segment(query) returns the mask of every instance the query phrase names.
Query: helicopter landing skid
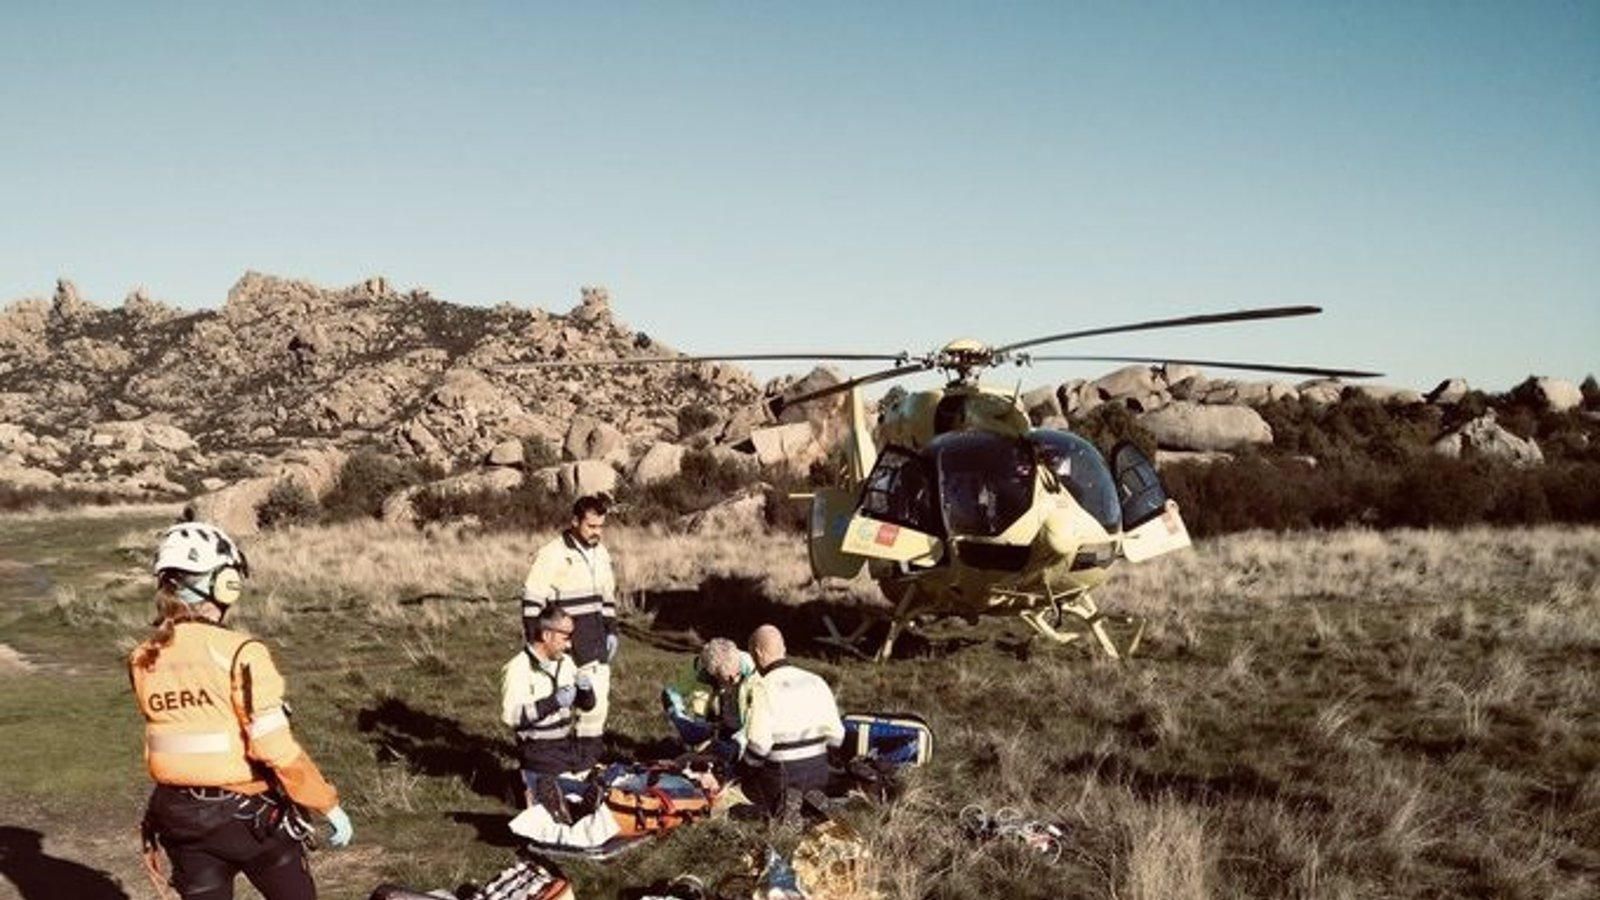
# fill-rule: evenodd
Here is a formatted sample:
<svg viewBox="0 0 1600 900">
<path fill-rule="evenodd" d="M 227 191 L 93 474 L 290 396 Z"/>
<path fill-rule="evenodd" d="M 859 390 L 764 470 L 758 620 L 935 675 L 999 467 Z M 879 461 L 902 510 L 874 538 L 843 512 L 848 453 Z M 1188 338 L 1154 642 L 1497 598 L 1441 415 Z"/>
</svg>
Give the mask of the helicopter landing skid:
<svg viewBox="0 0 1600 900">
<path fill-rule="evenodd" d="M 916 590 L 908 589 L 889 618 L 888 632 L 881 646 L 871 658 L 876 663 L 886 662 L 891 657 L 894 643 L 901 633 L 911 625 L 911 613 Z M 864 659 L 869 657 L 858 645 L 875 622 L 872 618 L 864 616 L 861 623 L 848 635 L 842 634 L 830 616 L 824 614 L 823 621 L 829 635 L 817 639 L 819 643 L 839 649 Z"/>
<path fill-rule="evenodd" d="M 870 658 L 858 645 L 873 624 L 873 620 L 864 618 L 860 625 L 847 635 L 840 631 L 831 616 L 823 614 L 823 623 L 828 632 L 827 636 L 816 638 L 817 643 L 837 649 L 864 659 Z"/>
<path fill-rule="evenodd" d="M 1135 653 L 1142 639 L 1146 624 L 1143 618 L 1123 615 L 1110 615 L 1100 612 L 1092 598 L 1085 593 L 1080 600 L 1068 603 L 1051 596 L 1051 609 L 1030 610 L 1019 613 L 1022 620 L 1041 635 L 1059 644 L 1069 644 L 1082 638 L 1087 634 L 1092 634 L 1109 657 L 1118 660 L 1130 657 Z M 1132 637 L 1125 647 L 1120 648 L 1105 627 L 1108 621 L 1120 624 L 1136 626 Z M 1088 630 L 1062 630 L 1068 623 Z"/>
</svg>

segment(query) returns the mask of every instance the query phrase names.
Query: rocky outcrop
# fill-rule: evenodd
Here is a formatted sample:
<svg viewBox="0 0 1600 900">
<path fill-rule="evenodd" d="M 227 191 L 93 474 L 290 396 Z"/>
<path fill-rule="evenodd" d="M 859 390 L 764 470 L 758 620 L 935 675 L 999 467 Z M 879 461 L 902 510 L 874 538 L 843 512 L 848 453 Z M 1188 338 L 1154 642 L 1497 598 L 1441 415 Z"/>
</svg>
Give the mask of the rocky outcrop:
<svg viewBox="0 0 1600 900">
<path fill-rule="evenodd" d="M 613 463 L 626 461 L 628 454 L 626 439 L 622 432 L 612 424 L 587 416 L 580 416 L 574 420 L 566 435 L 563 448 L 566 457 L 573 460 L 601 460 Z"/>
<path fill-rule="evenodd" d="M 1452 405 L 1458 403 L 1465 397 L 1469 390 L 1467 382 L 1460 378 L 1451 378 L 1442 381 L 1432 390 L 1425 395 L 1426 402 L 1437 405 Z"/>
<path fill-rule="evenodd" d="M 768 498 L 765 489 L 757 489 L 742 493 L 701 511 L 682 517 L 677 524 L 683 530 L 691 532 L 716 532 L 736 534 L 748 534 L 765 528 L 765 517 Z"/>
<path fill-rule="evenodd" d="M 1239 449 L 1246 446 L 1272 443 L 1272 430 L 1258 412 L 1246 406 L 1206 406 L 1190 402 L 1179 401 L 1153 412 L 1140 415 L 1136 421 L 1154 436 L 1159 446 L 1165 449 L 1196 451 L 1223 451 Z"/>
<path fill-rule="evenodd" d="M 580 460 L 560 467 L 558 477 L 558 489 L 564 496 L 575 497 L 589 495 L 614 493 L 619 481 L 618 472 L 609 464 L 600 460 Z"/>
<path fill-rule="evenodd" d="M 681 471 L 685 450 L 682 446 L 666 442 L 656 442 L 649 447 L 636 463 L 631 474 L 632 483 L 644 486 L 677 476 Z"/>
<path fill-rule="evenodd" d="M 757 461 L 762 466 L 784 466 L 797 473 L 807 471 L 812 463 L 825 457 L 825 450 L 816 439 L 816 435 L 811 424 L 807 422 L 791 423 L 753 430 L 748 440 Z"/>
<path fill-rule="evenodd" d="M 707 364 L 606 369 L 554 368 L 514 372 L 499 367 L 527 361 L 673 355 L 673 349 L 636 333 L 614 316 L 606 289 L 586 286 L 578 306 L 564 316 L 506 305 L 491 308 L 443 303 L 424 290 L 399 291 L 379 276 L 339 290 L 249 271 L 237 281 L 219 309 L 182 313 L 136 289 L 115 309 L 97 308 L 64 279 L 49 298 L 13 302 L 0 313 L 0 421 L 38 435 L 71 434 L 69 452 L 46 457 L 41 466 L 65 465 L 70 456 L 95 460 L 114 454 L 163 452 L 166 473 L 193 481 L 213 476 L 209 454 L 246 447 L 276 457 L 306 438 L 321 437 L 336 446 L 381 445 L 389 452 L 420 458 L 448 471 L 470 469 L 507 440 L 539 440 L 561 449 L 579 416 L 598 422 L 578 453 L 626 467 L 651 442 L 676 438 L 676 410 L 692 403 L 725 422 L 734 409 L 759 405 L 760 390 L 738 366 Z"/>
<path fill-rule="evenodd" d="M 1557 378 L 1532 376 L 1513 390 L 1515 394 L 1526 397 L 1545 409 L 1556 412 L 1563 412 L 1579 408 L 1584 404 L 1582 390 L 1573 382 Z"/>
<path fill-rule="evenodd" d="M 195 508 L 199 518 L 216 524 L 236 537 L 256 533 L 259 529 L 257 510 L 280 481 L 296 481 L 318 499 L 331 490 L 346 458 L 344 451 L 333 447 L 294 449 L 285 454 L 267 475 L 249 478 L 235 483 L 219 491 L 203 495 L 195 500 Z"/>
<path fill-rule="evenodd" d="M 1506 461 L 1517 465 L 1528 466 L 1541 464 L 1545 457 L 1535 441 L 1521 438 L 1501 427 L 1496 421 L 1494 414 L 1490 412 L 1471 421 L 1435 441 L 1433 447 L 1436 452 L 1453 458 L 1474 455 Z"/>
</svg>

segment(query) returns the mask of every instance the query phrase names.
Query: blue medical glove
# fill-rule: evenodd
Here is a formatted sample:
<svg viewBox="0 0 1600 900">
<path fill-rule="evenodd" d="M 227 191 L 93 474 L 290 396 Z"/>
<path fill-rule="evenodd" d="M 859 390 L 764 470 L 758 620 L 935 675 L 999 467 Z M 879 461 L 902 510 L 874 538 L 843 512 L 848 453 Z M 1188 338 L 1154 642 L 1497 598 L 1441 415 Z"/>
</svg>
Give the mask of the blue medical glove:
<svg viewBox="0 0 1600 900">
<path fill-rule="evenodd" d="M 593 684 L 592 679 L 587 672 L 579 671 L 575 677 L 575 683 L 576 687 L 579 692 L 593 691 Z"/>
<path fill-rule="evenodd" d="M 617 635 L 613 633 L 606 635 L 605 641 L 605 660 L 607 664 L 611 663 L 617 654 L 619 647 L 619 641 Z"/>
<path fill-rule="evenodd" d="M 327 812 L 326 817 L 331 830 L 328 839 L 328 846 L 335 848 L 341 848 L 347 846 L 353 838 L 353 826 L 349 817 L 339 805 Z"/>
<path fill-rule="evenodd" d="M 565 685 L 560 687 L 554 692 L 554 696 L 560 708 L 568 708 L 572 706 L 576 700 L 577 688 L 573 685 Z"/>
</svg>

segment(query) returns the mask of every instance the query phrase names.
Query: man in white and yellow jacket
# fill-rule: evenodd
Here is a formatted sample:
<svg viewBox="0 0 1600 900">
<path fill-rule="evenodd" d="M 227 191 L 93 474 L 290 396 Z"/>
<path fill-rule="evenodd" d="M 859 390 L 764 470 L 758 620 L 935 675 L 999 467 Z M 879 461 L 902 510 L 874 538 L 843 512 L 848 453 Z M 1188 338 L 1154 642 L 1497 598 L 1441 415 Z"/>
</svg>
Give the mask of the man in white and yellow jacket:
<svg viewBox="0 0 1600 900">
<path fill-rule="evenodd" d="M 574 664 L 592 686 L 595 697 L 594 707 L 578 711 L 574 725 L 574 744 L 580 768 L 588 768 L 600 759 L 609 704 L 611 664 L 617 652 L 615 581 L 609 554 L 602 542 L 608 507 L 603 497 L 585 496 L 576 501 L 568 527 L 558 536 L 540 548 L 525 579 L 522 600 L 522 614 L 525 642 L 535 643 L 538 619 L 548 610 L 559 610 L 571 618 L 573 625 L 570 654 Z"/>
<path fill-rule="evenodd" d="M 335 790 L 294 737 L 284 696 L 285 683 L 264 643 L 221 624 L 228 610 L 239 599 L 248 565 L 242 552 L 220 528 L 188 521 L 165 531 L 153 567 L 158 579 L 159 617 L 155 633 L 135 649 L 129 659 L 130 682 L 145 723 L 144 757 L 155 786 L 146 815 L 147 861 L 159 872 L 157 845 L 164 850 L 174 866 L 171 882 L 186 900 L 233 897 L 233 880 L 242 872 L 268 900 L 310 900 L 316 896 L 302 844 L 310 829 L 296 806 L 324 814 L 331 828 L 329 843 L 339 848 L 350 841 L 353 831 Z"/>
<path fill-rule="evenodd" d="M 567 653 L 575 630 L 574 619 L 557 609 L 547 610 L 535 623 L 535 639 L 503 666 L 501 719 L 516 734 L 521 774 L 529 806 L 540 804 L 561 824 L 570 822 L 564 796 L 568 785 L 564 776 L 572 776 L 570 787 L 581 788 L 579 772 L 589 766 L 580 759 L 575 742 L 575 716 L 594 707 L 596 700 L 592 682 Z"/>
<path fill-rule="evenodd" d="M 810 791 L 825 791 L 829 779 L 828 750 L 842 746 L 844 730 L 832 689 L 822 678 L 788 663 L 783 635 L 774 625 L 763 625 L 751 635 L 750 650 L 759 674 L 752 693 L 746 727 L 747 739 L 740 782 L 747 797 L 774 815 L 781 810 L 788 794 L 798 797 Z"/>
</svg>

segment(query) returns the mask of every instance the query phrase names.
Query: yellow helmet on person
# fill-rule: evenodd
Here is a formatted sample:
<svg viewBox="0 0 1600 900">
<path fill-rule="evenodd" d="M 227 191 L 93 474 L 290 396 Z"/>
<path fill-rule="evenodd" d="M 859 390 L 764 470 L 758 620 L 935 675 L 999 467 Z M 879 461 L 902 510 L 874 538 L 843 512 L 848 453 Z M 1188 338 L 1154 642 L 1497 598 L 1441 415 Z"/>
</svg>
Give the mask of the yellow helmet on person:
<svg viewBox="0 0 1600 900">
<path fill-rule="evenodd" d="M 209 600 L 225 607 L 237 601 L 242 591 L 242 580 L 249 575 L 248 562 L 241 548 L 219 527 L 201 522 L 183 522 L 169 528 L 163 533 L 151 570 L 160 579 L 172 583 L 180 600 L 192 604 Z"/>
</svg>

